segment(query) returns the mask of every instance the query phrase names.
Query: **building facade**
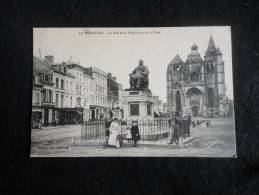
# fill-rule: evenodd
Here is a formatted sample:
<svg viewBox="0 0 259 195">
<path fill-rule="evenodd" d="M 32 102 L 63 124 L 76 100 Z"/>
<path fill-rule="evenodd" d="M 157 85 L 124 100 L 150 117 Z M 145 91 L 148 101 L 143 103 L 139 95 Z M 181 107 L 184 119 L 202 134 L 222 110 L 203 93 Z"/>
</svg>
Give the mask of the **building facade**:
<svg viewBox="0 0 259 195">
<path fill-rule="evenodd" d="M 111 73 L 108 73 L 107 76 L 107 105 L 108 103 L 107 112 L 107 117 L 110 118 L 119 118 L 117 119 L 123 118 L 122 101 L 122 93 L 123 89 L 121 84 L 116 81 L 116 77 L 113 77 Z"/>
<path fill-rule="evenodd" d="M 108 104 L 107 101 L 107 73 L 95 67 L 84 68 L 86 74 L 91 76 L 90 91 L 89 98 L 90 96 L 90 101 L 89 105 L 90 109 L 90 118 L 93 119 L 102 119 L 106 118 L 106 113 Z"/>
<path fill-rule="evenodd" d="M 167 104 L 169 113 L 175 113 L 179 115 L 186 114 L 190 114 L 193 116 L 206 116 L 223 115 L 224 111 L 223 103 L 225 96 L 225 81 L 224 62 L 222 59 L 222 54 L 220 48 L 216 48 L 212 35 L 209 40 L 208 47 L 205 53 L 204 59 L 202 59 L 198 51 L 198 47 L 195 43 L 191 46 L 191 50 L 185 62 L 181 58 L 178 53 L 168 65 L 167 70 Z"/>
<path fill-rule="evenodd" d="M 52 124 L 53 118 L 53 111 L 55 106 L 53 98 L 53 86 L 54 84 L 52 75 L 53 71 L 50 66 L 49 62 L 45 60 L 42 60 L 34 56 L 33 59 L 33 71 L 32 92 L 32 113 L 31 118 L 32 128 L 40 128 L 41 126 L 45 126 L 51 124 Z"/>
</svg>

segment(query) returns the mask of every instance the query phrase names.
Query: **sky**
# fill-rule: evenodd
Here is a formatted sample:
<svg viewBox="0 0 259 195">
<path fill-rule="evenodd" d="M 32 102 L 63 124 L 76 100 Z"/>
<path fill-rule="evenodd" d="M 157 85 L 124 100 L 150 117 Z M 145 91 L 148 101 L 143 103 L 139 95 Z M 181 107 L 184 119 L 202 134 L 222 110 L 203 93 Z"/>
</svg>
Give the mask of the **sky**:
<svg viewBox="0 0 259 195">
<path fill-rule="evenodd" d="M 232 58 L 231 45 L 231 27 L 227 26 L 212 26 L 210 27 L 178 27 L 148 28 L 33 28 L 33 55 L 43 58 L 46 55 L 54 55 L 54 63 L 71 60 L 85 67 L 94 66 L 106 72 L 111 72 L 113 76 L 117 77 L 117 81 L 122 84 L 124 89 L 129 88 L 129 74 L 138 64 L 139 59 L 143 59 L 145 64 L 148 68 L 150 73 L 149 78 L 150 82 L 149 87 L 154 95 L 159 95 L 160 99 L 166 102 L 166 74 L 167 66 L 178 53 L 184 62 L 191 50 L 191 46 L 195 43 L 198 47 L 198 51 L 203 59 L 208 45 L 210 36 L 212 34 L 216 47 L 219 46 L 223 54 L 223 60 L 225 64 L 225 82 L 227 89 L 226 93 L 229 98 L 233 98 Z"/>
</svg>

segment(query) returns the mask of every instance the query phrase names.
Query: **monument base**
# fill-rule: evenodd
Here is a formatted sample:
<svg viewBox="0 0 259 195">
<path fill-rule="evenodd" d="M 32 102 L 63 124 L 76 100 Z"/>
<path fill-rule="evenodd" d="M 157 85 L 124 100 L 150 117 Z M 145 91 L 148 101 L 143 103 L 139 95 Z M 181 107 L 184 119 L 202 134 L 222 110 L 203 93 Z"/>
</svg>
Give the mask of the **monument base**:
<svg viewBox="0 0 259 195">
<path fill-rule="evenodd" d="M 124 119 L 131 120 L 139 120 L 154 119 L 153 103 L 154 103 L 151 91 L 150 89 L 143 90 L 125 89 L 123 95 L 123 107 Z"/>
</svg>

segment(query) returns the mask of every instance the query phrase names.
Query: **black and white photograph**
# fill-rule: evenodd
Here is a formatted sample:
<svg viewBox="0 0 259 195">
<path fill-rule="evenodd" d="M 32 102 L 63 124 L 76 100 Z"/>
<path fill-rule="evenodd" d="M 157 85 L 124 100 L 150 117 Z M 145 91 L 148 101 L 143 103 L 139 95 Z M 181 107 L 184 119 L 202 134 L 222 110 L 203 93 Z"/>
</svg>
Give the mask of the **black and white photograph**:
<svg viewBox="0 0 259 195">
<path fill-rule="evenodd" d="M 31 131 L 31 157 L 204 157 L 237 158 L 236 147 L 233 84 L 232 57 L 231 26 L 197 26 L 195 27 L 162 27 L 126 28 L 33 28 L 33 65 Z"/>
</svg>

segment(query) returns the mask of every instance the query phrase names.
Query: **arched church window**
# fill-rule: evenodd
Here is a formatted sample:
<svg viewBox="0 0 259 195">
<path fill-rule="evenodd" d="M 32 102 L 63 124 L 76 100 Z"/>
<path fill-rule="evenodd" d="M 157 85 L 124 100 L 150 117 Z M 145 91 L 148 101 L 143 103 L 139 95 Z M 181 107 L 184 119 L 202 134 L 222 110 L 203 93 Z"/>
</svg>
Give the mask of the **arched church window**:
<svg viewBox="0 0 259 195">
<path fill-rule="evenodd" d="M 213 64 L 214 63 L 210 62 L 206 64 L 207 73 L 211 73 L 215 71 L 214 70 Z"/>
<path fill-rule="evenodd" d="M 196 72 L 192 72 L 190 76 L 190 78 L 191 82 L 195 82 L 199 81 L 199 74 Z"/>
<path fill-rule="evenodd" d="M 179 70 L 179 66 L 177 65 L 175 65 L 173 69 L 175 70 L 173 71 L 178 71 Z"/>
<path fill-rule="evenodd" d="M 214 107 L 214 94 L 213 89 L 209 88 L 208 91 L 208 106 L 210 107 Z"/>
<path fill-rule="evenodd" d="M 179 115 L 179 113 L 182 109 L 181 108 L 181 96 L 179 91 L 177 91 L 176 94 L 176 111 Z"/>
<path fill-rule="evenodd" d="M 208 64 L 206 64 L 206 70 L 208 74 L 210 71 L 210 65 Z"/>
<path fill-rule="evenodd" d="M 212 63 L 211 62 L 210 67 L 211 72 L 214 72 L 214 68 Z"/>
<path fill-rule="evenodd" d="M 172 77 L 171 79 L 171 74 L 169 72 L 168 77 L 168 87 L 171 88 L 171 83 Z"/>
</svg>

